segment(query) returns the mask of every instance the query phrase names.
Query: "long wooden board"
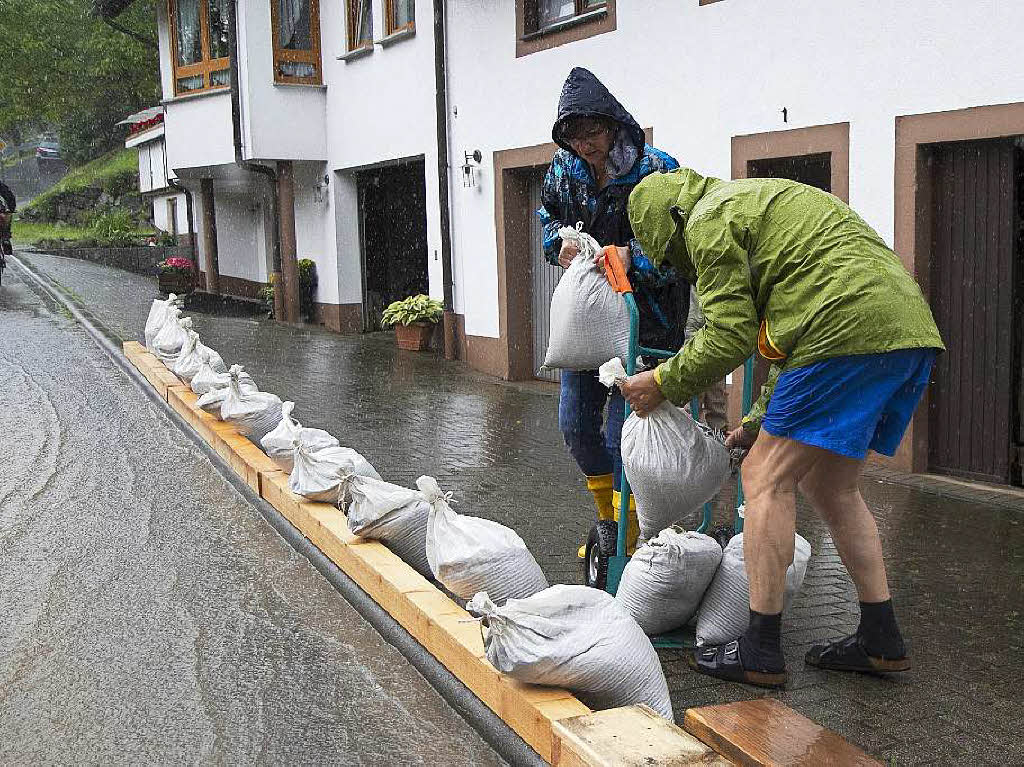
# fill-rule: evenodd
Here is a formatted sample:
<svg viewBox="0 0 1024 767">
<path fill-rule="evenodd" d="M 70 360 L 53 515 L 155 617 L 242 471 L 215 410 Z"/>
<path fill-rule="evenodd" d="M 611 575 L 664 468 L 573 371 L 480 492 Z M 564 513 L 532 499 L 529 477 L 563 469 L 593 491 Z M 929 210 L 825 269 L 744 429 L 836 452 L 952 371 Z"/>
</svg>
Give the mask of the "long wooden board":
<svg viewBox="0 0 1024 767">
<path fill-rule="evenodd" d="M 840 765 L 852 767 L 880 767 L 880 763 L 836 733 L 822 727 L 772 697 L 691 709 L 686 711 L 684 722 L 685 729 L 737 764 L 747 767 L 763 767 Z"/>
</svg>

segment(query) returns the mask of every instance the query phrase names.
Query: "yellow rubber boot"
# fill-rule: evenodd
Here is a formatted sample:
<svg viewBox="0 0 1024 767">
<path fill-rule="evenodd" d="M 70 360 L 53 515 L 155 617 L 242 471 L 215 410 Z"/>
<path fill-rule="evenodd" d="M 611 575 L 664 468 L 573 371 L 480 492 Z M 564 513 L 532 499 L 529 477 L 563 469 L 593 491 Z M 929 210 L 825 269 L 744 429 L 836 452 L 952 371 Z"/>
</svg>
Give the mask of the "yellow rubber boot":
<svg viewBox="0 0 1024 767">
<path fill-rule="evenodd" d="M 598 521 L 606 521 L 614 519 L 613 494 L 613 473 L 593 476 L 587 476 L 587 486 L 593 497 L 597 512 Z M 585 555 L 586 543 L 578 549 L 578 557 L 582 559 Z"/>
<path fill-rule="evenodd" d="M 626 552 L 630 557 L 635 551 L 639 534 L 639 527 L 638 518 L 636 512 L 636 502 L 635 497 L 630 493 L 628 513 L 628 520 L 626 544 Z M 621 495 L 619 491 L 613 491 L 612 500 L 614 511 L 614 518 L 617 523 L 620 519 Z"/>
</svg>

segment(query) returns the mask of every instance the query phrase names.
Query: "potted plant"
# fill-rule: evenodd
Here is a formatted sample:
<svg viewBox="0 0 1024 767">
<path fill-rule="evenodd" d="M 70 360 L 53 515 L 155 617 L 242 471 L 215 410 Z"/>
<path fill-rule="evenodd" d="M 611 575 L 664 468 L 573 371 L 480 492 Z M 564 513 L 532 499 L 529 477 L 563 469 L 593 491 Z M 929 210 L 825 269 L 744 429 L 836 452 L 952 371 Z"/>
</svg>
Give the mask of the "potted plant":
<svg viewBox="0 0 1024 767">
<path fill-rule="evenodd" d="M 427 349 L 435 326 L 444 313 L 442 303 L 422 293 L 390 304 L 384 311 L 382 317 L 382 326 L 394 326 L 398 349 L 418 351 Z"/>
<path fill-rule="evenodd" d="M 159 263 L 159 289 L 161 293 L 187 294 L 193 291 L 195 286 L 195 268 L 192 260 L 184 257 L 171 257 Z"/>
</svg>

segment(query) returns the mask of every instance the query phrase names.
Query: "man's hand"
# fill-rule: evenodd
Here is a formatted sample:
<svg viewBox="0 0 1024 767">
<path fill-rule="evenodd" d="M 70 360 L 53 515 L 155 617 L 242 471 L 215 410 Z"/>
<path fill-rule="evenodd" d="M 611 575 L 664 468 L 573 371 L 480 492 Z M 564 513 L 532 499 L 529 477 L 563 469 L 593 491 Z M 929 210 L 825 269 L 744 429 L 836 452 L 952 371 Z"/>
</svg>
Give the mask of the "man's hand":
<svg viewBox="0 0 1024 767">
<path fill-rule="evenodd" d="M 747 430 L 741 426 L 729 432 L 726 439 L 725 446 L 727 449 L 740 448 L 749 450 L 753 445 L 756 439 L 758 433 Z"/>
<path fill-rule="evenodd" d="M 663 402 L 665 398 L 658 385 L 653 371 L 646 371 L 630 377 L 625 381 L 618 384 L 621 393 L 639 417 L 646 417 L 659 405 Z"/>
<path fill-rule="evenodd" d="M 559 255 L 558 262 L 562 268 L 567 269 L 573 260 L 579 253 L 578 243 L 571 241 L 563 240 Z"/>
</svg>

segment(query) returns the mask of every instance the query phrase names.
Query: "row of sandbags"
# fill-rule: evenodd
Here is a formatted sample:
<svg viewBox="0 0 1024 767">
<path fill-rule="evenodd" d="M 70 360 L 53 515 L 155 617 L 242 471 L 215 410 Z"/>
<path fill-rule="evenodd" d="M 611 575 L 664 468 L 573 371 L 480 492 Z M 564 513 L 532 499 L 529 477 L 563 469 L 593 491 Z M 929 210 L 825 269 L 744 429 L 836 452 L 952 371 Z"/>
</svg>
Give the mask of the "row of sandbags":
<svg viewBox="0 0 1024 767">
<path fill-rule="evenodd" d="M 204 355 L 189 379 L 199 407 L 215 416 L 232 422 L 289 475 L 289 489 L 306 498 L 342 506 L 353 534 L 380 541 L 421 574 L 434 578 L 482 619 L 487 656 L 494 667 L 524 682 L 566 687 L 597 708 L 645 703 L 670 720 L 672 716 L 666 681 L 652 645 L 637 622 L 606 592 L 578 586 L 550 586 L 521 537 L 509 528 L 489 520 L 456 513 L 450 493 L 445 495 L 432 477 L 419 477 L 416 490 L 385 482 L 365 458 L 323 430 L 303 427 L 293 416 L 294 405 L 259 390 L 250 376 L 238 364 L 225 371 L 219 355 L 214 359 L 196 339 L 189 348 L 190 320 L 180 318 L 180 308 L 173 296 L 166 302 L 155 302 L 147 328 L 147 344 L 172 369 L 185 353 Z"/>
</svg>

